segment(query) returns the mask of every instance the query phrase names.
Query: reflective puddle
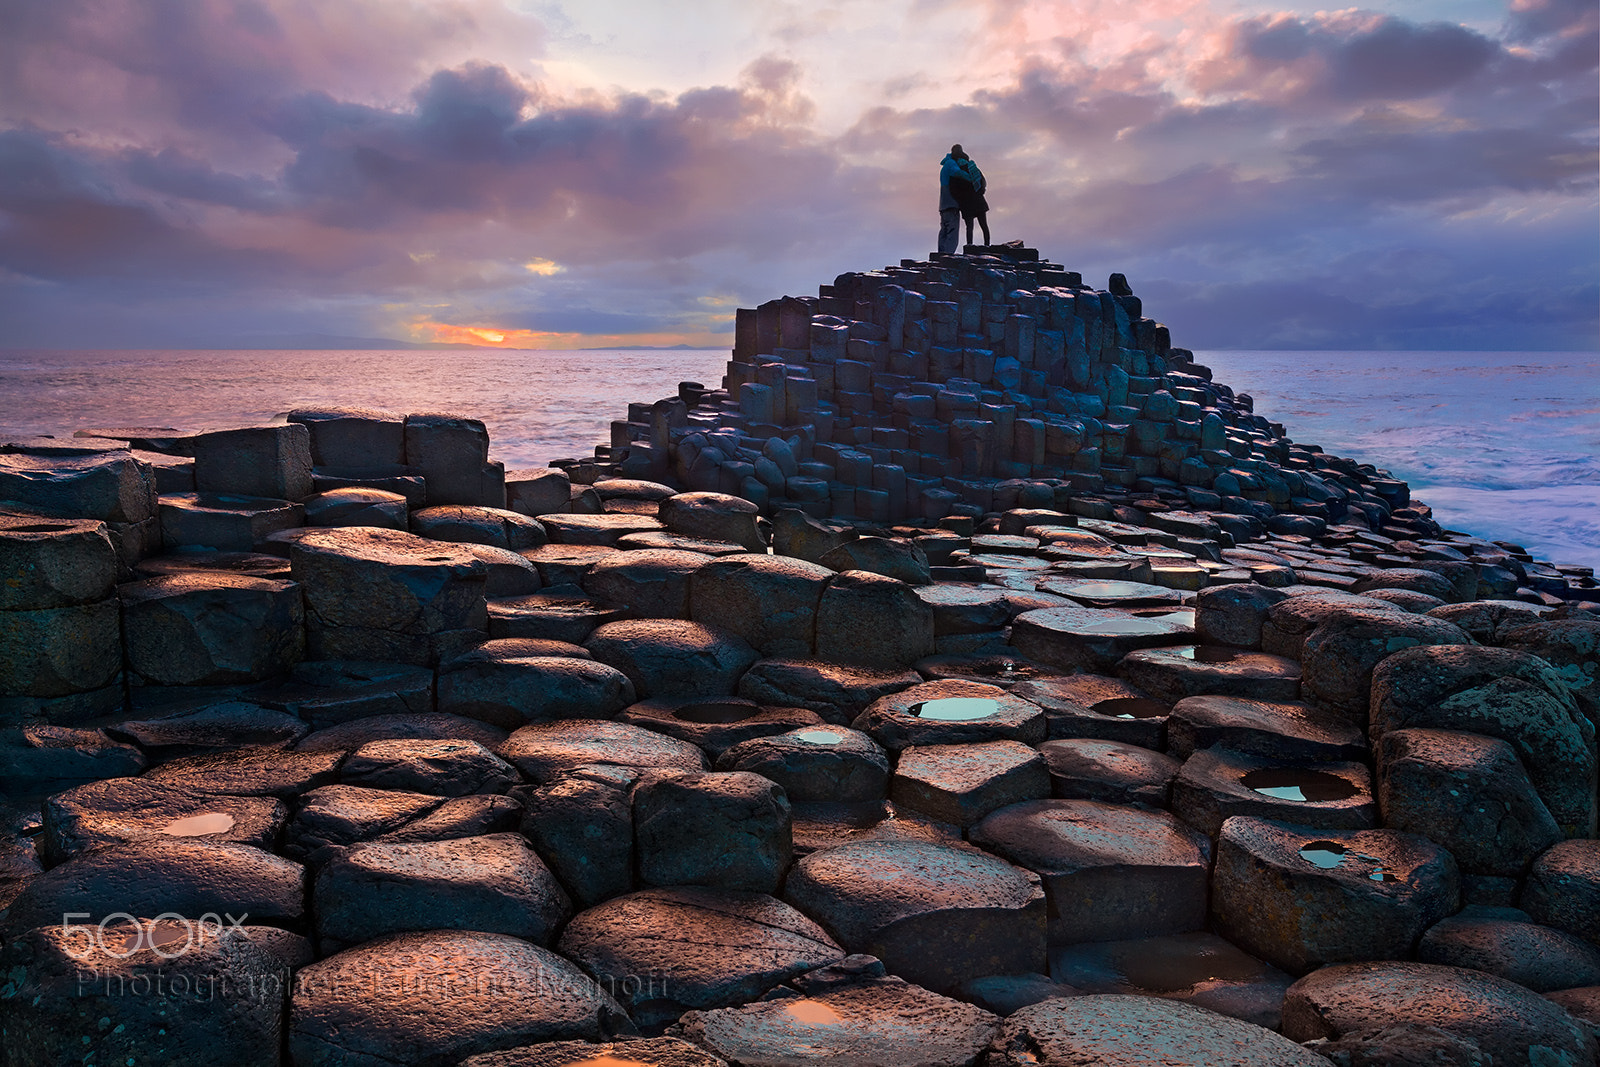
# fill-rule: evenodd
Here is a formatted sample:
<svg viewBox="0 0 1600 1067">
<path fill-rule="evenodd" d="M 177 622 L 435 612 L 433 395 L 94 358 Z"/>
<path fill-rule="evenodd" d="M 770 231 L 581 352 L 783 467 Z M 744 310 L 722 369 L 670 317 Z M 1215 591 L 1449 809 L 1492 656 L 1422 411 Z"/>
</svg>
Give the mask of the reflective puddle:
<svg viewBox="0 0 1600 1067">
<path fill-rule="evenodd" d="M 1192 646 L 1171 651 L 1176 655 L 1199 663 L 1214 664 L 1224 664 L 1234 662 L 1245 654 L 1237 650 L 1216 646 Z"/>
<path fill-rule="evenodd" d="M 1313 803 L 1335 802 L 1355 796 L 1360 790 L 1346 779 L 1332 773 L 1300 768 L 1263 768 L 1246 772 L 1240 778 L 1241 783 L 1253 791 L 1277 799 Z"/>
<path fill-rule="evenodd" d="M 912 715 L 928 720 L 957 722 L 980 720 L 994 716 L 1000 709 L 999 702 L 990 698 L 944 698 L 914 704 L 908 710 Z"/>
<path fill-rule="evenodd" d="M 1075 632 L 1086 635 L 1127 636 L 1165 634 L 1172 633 L 1175 628 L 1172 623 L 1158 620 L 1133 617 L 1093 621 L 1071 629 Z"/>
<path fill-rule="evenodd" d="M 1370 868 L 1365 875 L 1368 880 L 1385 883 L 1393 883 L 1399 880 L 1398 876 L 1387 870 L 1379 860 L 1366 854 L 1350 851 L 1337 843 L 1329 841 L 1312 841 L 1298 849 L 1300 857 L 1313 865 L 1326 870 L 1338 868 L 1349 860 L 1352 864 Z"/>
<path fill-rule="evenodd" d="M 834 730 L 820 729 L 806 729 L 793 732 L 787 736 L 808 744 L 821 745 L 834 745 L 844 740 L 846 736 Z"/>
<path fill-rule="evenodd" d="M 1093 703 L 1091 710 L 1103 715 L 1126 719 L 1141 719 L 1161 717 L 1170 713 L 1167 705 L 1149 698 L 1113 698 Z"/>
<path fill-rule="evenodd" d="M 226 832 L 232 829 L 235 824 L 235 818 L 230 814 L 213 812 L 199 814 L 170 822 L 160 831 L 166 835 L 182 837 L 199 836 Z"/>
</svg>

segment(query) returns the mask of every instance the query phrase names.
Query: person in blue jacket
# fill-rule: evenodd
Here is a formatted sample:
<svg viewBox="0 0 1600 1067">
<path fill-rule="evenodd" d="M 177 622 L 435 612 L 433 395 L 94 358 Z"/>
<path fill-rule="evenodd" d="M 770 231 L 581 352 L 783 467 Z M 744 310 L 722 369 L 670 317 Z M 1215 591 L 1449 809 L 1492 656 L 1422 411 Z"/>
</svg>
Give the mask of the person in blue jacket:
<svg viewBox="0 0 1600 1067">
<path fill-rule="evenodd" d="M 938 251 L 942 253 L 956 253 L 959 237 L 961 210 L 951 184 L 953 179 L 963 183 L 969 182 L 959 162 L 965 155 L 961 144 L 955 144 L 941 162 L 939 178 L 940 192 L 939 204 L 940 226 L 938 237 Z"/>
</svg>

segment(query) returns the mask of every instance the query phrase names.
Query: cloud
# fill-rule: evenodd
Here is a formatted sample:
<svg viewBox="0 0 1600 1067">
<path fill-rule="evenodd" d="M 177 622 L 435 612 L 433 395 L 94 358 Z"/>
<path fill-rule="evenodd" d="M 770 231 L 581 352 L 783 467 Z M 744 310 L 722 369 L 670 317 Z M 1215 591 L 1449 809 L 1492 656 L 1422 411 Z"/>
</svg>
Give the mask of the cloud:
<svg viewBox="0 0 1600 1067">
<path fill-rule="evenodd" d="M 1500 33 L 1373 12 L 1232 14 L 1201 0 L 1158 0 L 1130 21 L 1122 4 L 963 0 L 906 6 L 907 34 L 923 19 L 975 27 L 970 55 L 951 58 L 980 84 L 928 106 L 944 72 L 899 69 L 888 55 L 869 80 L 907 93 L 855 101 L 856 122 L 828 133 L 818 116 L 844 105 L 784 41 L 765 40 L 734 79 L 668 91 L 559 84 L 542 73 L 552 38 L 536 21 L 489 0 L 63 0 L 51 5 L 0 0 L 0 21 L 17 31 L 0 44 L 0 310 L 28 343 L 95 343 L 285 329 L 361 335 L 481 330 L 514 338 L 713 336 L 728 332 L 727 301 L 749 304 L 932 247 L 936 159 L 953 140 L 968 145 L 990 176 L 996 238 L 1021 237 L 1089 275 L 1136 270 L 1181 344 L 1187 315 L 1200 343 L 1353 344 L 1532 337 L 1561 348 L 1593 343 L 1596 320 L 1581 281 L 1597 272 L 1594 250 L 1565 236 L 1594 218 L 1597 117 L 1593 4 L 1516 0 Z M 1505 248 L 1522 266 L 1482 308 L 1485 281 Z M 1396 262 L 1411 264 L 1406 302 L 1373 298 Z M 821 40 L 834 41 L 861 15 L 839 7 Z M 1276 325 L 1251 331 L 1240 317 L 1270 310 Z"/>
</svg>

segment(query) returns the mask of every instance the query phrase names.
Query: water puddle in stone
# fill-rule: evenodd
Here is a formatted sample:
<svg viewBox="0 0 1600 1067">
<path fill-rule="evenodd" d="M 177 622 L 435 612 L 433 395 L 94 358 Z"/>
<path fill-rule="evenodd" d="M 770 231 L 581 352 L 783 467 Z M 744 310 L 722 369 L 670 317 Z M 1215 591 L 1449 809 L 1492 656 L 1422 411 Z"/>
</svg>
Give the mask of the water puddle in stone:
<svg viewBox="0 0 1600 1067">
<path fill-rule="evenodd" d="M 1096 702 L 1091 705 L 1091 710 L 1100 714 L 1125 719 L 1141 719 L 1161 717 L 1169 713 L 1168 706 L 1160 702 L 1146 698 L 1113 698 Z"/>
<path fill-rule="evenodd" d="M 823 745 L 834 745 L 844 740 L 844 735 L 832 730 L 820 729 L 807 729 L 793 732 L 787 736 L 808 744 Z"/>
<path fill-rule="evenodd" d="M 912 715 L 928 720 L 956 722 L 973 721 L 992 717 L 998 713 L 1000 706 L 996 700 L 988 698 L 943 698 L 914 704 L 908 709 Z"/>
<path fill-rule="evenodd" d="M 200 836 L 226 832 L 232 829 L 235 824 L 235 818 L 230 814 L 213 812 L 199 814 L 170 822 L 160 831 L 166 835 L 182 837 Z"/>
<path fill-rule="evenodd" d="M 1241 776 L 1240 782 L 1252 791 L 1277 799 L 1311 803 L 1323 803 L 1344 800 L 1356 795 L 1359 791 L 1354 784 L 1336 774 L 1301 768 L 1263 768 L 1250 771 Z"/>
<path fill-rule="evenodd" d="M 1261 965 L 1241 952 L 1226 953 L 1212 947 L 1184 943 L 1155 942 L 1113 953 L 1109 961 L 1132 987 L 1155 993 L 1177 992 L 1211 980 L 1243 981 L 1259 976 Z"/>
<path fill-rule="evenodd" d="M 1157 620 L 1129 617 L 1094 621 L 1072 629 L 1076 632 L 1088 635 L 1121 636 L 1130 636 L 1164 634 L 1171 633 L 1173 629 L 1172 624 Z"/>
<path fill-rule="evenodd" d="M 1398 882 L 1398 876 L 1386 870 L 1380 861 L 1365 854 L 1353 852 L 1334 842 L 1326 841 L 1312 841 L 1301 847 L 1298 852 L 1301 857 L 1313 865 L 1326 870 L 1338 868 L 1349 859 L 1360 861 L 1363 866 L 1370 865 L 1372 869 L 1365 874 L 1368 880 L 1386 883 Z"/>
<path fill-rule="evenodd" d="M 1245 654 L 1237 650 L 1215 646 L 1191 646 L 1171 651 L 1174 655 L 1200 663 L 1213 664 L 1225 664 L 1234 662 Z"/>
<path fill-rule="evenodd" d="M 679 708 L 673 712 L 673 717 L 682 721 L 699 724 L 728 724 L 742 721 L 759 713 L 760 708 L 755 704 L 732 701 L 724 701 L 694 704 Z"/>
<path fill-rule="evenodd" d="M 828 1005 L 819 1001 L 807 998 L 787 1004 L 784 1011 L 796 1021 L 808 1026 L 827 1026 L 843 1024 L 843 1018 Z"/>
</svg>

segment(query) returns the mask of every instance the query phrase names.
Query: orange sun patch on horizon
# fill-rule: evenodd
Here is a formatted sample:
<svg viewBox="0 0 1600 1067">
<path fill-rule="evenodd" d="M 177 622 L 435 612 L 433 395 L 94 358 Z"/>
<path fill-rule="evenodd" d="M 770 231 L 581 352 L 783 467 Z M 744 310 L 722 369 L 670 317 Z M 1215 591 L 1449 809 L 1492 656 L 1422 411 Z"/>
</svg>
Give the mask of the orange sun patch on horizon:
<svg viewBox="0 0 1600 1067">
<path fill-rule="evenodd" d="M 638 346 L 660 346 L 685 345 L 702 348 L 724 348 L 731 340 L 725 335 L 709 333 L 668 332 L 635 334 L 594 334 L 464 325 L 426 320 L 411 323 L 410 331 L 414 339 L 431 343 L 461 344 L 512 349 L 570 349 Z"/>
</svg>

